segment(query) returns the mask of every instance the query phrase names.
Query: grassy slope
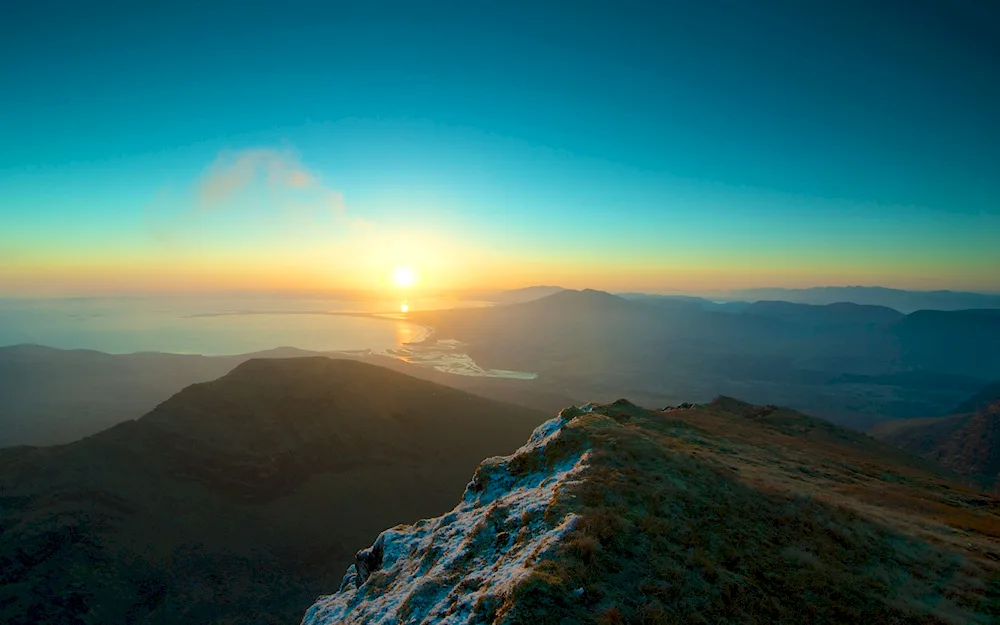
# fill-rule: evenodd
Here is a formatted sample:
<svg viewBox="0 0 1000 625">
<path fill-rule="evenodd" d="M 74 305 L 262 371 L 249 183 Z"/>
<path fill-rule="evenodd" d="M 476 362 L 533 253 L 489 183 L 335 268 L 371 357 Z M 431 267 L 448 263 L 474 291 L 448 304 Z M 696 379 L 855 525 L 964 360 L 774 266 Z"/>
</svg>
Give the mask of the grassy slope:
<svg viewBox="0 0 1000 625">
<path fill-rule="evenodd" d="M 951 482 L 948 473 L 856 433 L 785 410 L 753 407 L 730 399 L 688 410 L 649 412 L 627 404 L 608 406 L 609 416 L 584 414 L 564 430 L 567 440 L 594 447 L 593 463 L 582 480 L 558 504 L 582 513 L 584 519 L 553 561 L 543 563 L 501 611 L 505 623 L 561 622 L 570 623 L 804 623 L 988 623 L 1000 618 L 1000 583 L 995 562 L 1000 558 L 1000 502 Z"/>
</svg>

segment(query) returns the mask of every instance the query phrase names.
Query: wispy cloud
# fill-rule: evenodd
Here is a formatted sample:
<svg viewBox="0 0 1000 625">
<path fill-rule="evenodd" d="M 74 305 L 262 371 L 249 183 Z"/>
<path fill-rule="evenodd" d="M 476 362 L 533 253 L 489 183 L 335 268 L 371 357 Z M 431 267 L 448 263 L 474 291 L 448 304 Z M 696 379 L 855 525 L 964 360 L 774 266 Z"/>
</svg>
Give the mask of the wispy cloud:
<svg viewBox="0 0 1000 625">
<path fill-rule="evenodd" d="M 272 189 L 289 188 L 305 188 L 319 183 L 314 176 L 303 167 L 291 153 L 262 148 L 221 154 L 207 167 L 198 183 L 197 191 L 199 206 L 203 208 L 213 208 L 225 204 L 241 191 L 250 187 L 259 180 L 265 181 Z"/>
<path fill-rule="evenodd" d="M 306 168 L 292 152 L 267 148 L 255 148 L 221 154 L 206 168 L 197 184 L 197 205 L 199 210 L 215 210 L 230 208 L 248 193 L 266 189 L 268 203 L 272 208 L 282 211 L 293 211 L 298 214 L 323 211 L 340 221 L 345 221 L 354 226 L 365 226 L 364 220 L 349 215 L 340 192 L 327 186 L 317 174 Z"/>
<path fill-rule="evenodd" d="M 273 236 L 286 239 L 304 227 L 315 233 L 319 227 L 330 235 L 346 234 L 357 235 L 369 231 L 371 223 L 348 212 L 342 193 L 326 184 L 318 173 L 306 167 L 292 150 L 262 147 L 220 153 L 208 164 L 185 192 L 164 188 L 159 190 L 145 211 L 150 234 L 157 243 L 171 245 L 181 242 L 195 232 L 203 232 L 203 218 L 209 214 L 224 215 L 244 222 L 251 219 L 278 226 Z"/>
</svg>

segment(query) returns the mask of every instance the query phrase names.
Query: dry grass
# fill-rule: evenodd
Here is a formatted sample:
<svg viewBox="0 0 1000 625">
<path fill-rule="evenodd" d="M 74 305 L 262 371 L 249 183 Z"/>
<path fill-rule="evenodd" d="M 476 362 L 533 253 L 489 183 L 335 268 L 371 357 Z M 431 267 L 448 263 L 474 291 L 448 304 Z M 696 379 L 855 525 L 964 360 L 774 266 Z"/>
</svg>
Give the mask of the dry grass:
<svg viewBox="0 0 1000 625">
<path fill-rule="evenodd" d="M 531 582 L 521 587 L 504 623 L 572 622 L 611 623 L 855 623 L 992 623 L 1000 616 L 1000 579 L 994 558 L 1000 551 L 998 501 L 949 480 L 949 475 L 864 436 L 782 410 L 753 407 L 733 401 L 667 413 L 649 412 L 622 403 L 606 407 L 607 416 L 595 414 L 575 419 L 566 432 L 585 432 L 594 452 L 584 479 L 563 496 L 559 503 L 583 515 L 580 524 L 562 546 L 558 559 L 539 564 Z"/>
</svg>

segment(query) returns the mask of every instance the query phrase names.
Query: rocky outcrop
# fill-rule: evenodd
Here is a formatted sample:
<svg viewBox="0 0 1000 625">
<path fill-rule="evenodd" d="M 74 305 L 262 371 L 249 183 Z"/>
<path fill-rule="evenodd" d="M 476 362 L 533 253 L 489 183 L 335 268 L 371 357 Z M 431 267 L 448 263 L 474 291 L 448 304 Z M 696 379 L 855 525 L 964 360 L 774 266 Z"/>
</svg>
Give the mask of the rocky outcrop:
<svg viewBox="0 0 1000 625">
<path fill-rule="evenodd" d="M 565 427 L 574 414 L 583 414 L 583 409 L 569 409 L 535 429 L 527 444 L 510 456 L 489 458 L 480 465 L 465 491 L 461 503 L 448 514 L 407 526 L 398 526 L 380 534 L 372 546 L 358 552 L 337 593 L 320 598 L 305 614 L 304 625 L 331 625 L 335 623 L 464 623 L 491 620 L 502 613 L 517 587 L 538 563 L 544 561 L 563 535 L 572 530 L 578 517 L 559 505 L 559 495 L 587 464 L 588 452 L 584 438 L 565 435 Z"/>
</svg>

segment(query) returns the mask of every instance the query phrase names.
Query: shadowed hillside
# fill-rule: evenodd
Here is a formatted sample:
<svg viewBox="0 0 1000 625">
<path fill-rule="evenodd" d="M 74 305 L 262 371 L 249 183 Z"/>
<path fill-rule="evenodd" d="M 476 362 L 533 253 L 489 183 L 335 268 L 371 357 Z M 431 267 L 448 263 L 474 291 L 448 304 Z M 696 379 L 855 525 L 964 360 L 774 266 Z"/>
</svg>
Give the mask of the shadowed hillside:
<svg viewBox="0 0 1000 625">
<path fill-rule="evenodd" d="M 974 412 L 957 414 L 943 417 L 889 422 L 875 427 L 870 431 L 874 437 L 940 464 L 977 480 L 986 485 L 995 485 L 1000 479 L 1000 397 L 989 404 L 982 404 L 973 397 L 972 404 L 979 407 Z"/>
<path fill-rule="evenodd" d="M 16 447 L 0 451 L 0 621 L 7 623 L 268 623 L 293 621 L 317 594 L 335 582 L 357 545 L 371 541 L 379 528 L 432 515 L 451 504 L 482 457 L 514 450 L 545 416 L 363 363 L 323 358 L 248 361 L 217 381 L 189 386 L 139 420 L 129 421 L 76 443 L 50 448 Z"/>
<path fill-rule="evenodd" d="M 257 353 L 232 356 L 207 356 L 160 353 L 110 354 L 89 350 L 64 350 L 32 345 L 0 347 L 0 448 L 15 445 L 46 445 L 68 443 L 96 433 L 124 421 L 140 417 L 188 385 L 220 378 L 241 363 L 253 358 L 285 358 L 327 356 L 331 358 L 366 361 L 410 375 L 486 397 L 552 413 L 573 402 L 572 397 L 532 385 L 530 381 L 453 375 L 430 368 L 409 364 L 387 356 L 313 352 L 287 347 Z"/>
<path fill-rule="evenodd" d="M 984 387 L 971 397 L 954 408 L 950 413 L 953 414 L 962 414 L 975 412 L 990 405 L 995 402 L 1000 400 L 1000 382 L 998 382 Z"/>
</svg>

